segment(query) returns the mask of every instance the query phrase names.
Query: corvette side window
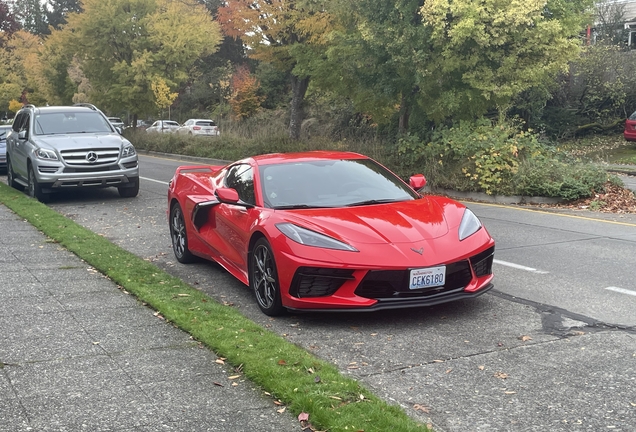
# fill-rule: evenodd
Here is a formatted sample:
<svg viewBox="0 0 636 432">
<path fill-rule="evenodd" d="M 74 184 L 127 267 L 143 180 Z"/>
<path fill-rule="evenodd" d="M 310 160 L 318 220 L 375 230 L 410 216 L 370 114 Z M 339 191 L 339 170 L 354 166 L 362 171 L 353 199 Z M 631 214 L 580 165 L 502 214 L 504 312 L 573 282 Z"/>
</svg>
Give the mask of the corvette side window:
<svg viewBox="0 0 636 432">
<path fill-rule="evenodd" d="M 230 168 L 225 178 L 226 187 L 235 189 L 238 193 L 240 199 L 244 202 L 250 204 L 255 205 L 255 200 L 253 176 L 253 170 L 251 166 L 246 164 L 239 164 L 241 165 L 236 165 Z"/>
</svg>

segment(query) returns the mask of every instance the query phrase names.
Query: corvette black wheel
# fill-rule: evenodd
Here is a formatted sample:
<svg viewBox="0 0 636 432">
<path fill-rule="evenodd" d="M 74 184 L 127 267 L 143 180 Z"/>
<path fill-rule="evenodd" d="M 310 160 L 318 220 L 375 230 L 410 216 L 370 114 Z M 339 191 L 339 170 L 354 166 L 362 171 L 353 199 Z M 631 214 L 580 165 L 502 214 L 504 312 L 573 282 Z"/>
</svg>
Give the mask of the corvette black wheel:
<svg viewBox="0 0 636 432">
<path fill-rule="evenodd" d="M 194 261 L 194 257 L 188 249 L 188 242 L 184 216 L 181 208 L 179 204 L 174 204 L 170 213 L 170 231 L 172 242 L 173 251 L 177 260 L 181 263 L 187 264 Z"/>
<path fill-rule="evenodd" d="M 281 315 L 284 311 L 282 304 L 276 266 L 271 248 L 266 239 L 262 238 L 255 243 L 250 259 L 250 285 L 256 296 L 258 305 L 262 312 L 269 316 L 274 316 Z"/>
</svg>

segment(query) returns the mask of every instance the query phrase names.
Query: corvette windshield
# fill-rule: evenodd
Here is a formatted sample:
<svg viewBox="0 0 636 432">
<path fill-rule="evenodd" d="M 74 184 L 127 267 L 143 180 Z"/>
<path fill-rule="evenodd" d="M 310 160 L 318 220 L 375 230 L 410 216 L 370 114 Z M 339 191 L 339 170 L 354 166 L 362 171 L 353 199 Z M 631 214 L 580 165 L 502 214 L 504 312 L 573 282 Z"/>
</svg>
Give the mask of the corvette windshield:
<svg viewBox="0 0 636 432">
<path fill-rule="evenodd" d="M 349 160 L 324 160 L 301 162 L 294 162 L 261 166 L 259 170 L 264 201 L 266 207 L 280 209 L 307 208 L 326 208 L 368 205 L 413 200 L 420 196 L 406 185 L 397 177 L 377 163 L 369 159 L 351 159 Z"/>
<path fill-rule="evenodd" d="M 54 113 L 48 113 L 40 114 L 35 117 L 35 133 L 38 135 L 63 134 L 90 133 L 108 133 L 113 132 L 110 123 L 103 116 L 96 112 L 56 112 Z"/>
</svg>

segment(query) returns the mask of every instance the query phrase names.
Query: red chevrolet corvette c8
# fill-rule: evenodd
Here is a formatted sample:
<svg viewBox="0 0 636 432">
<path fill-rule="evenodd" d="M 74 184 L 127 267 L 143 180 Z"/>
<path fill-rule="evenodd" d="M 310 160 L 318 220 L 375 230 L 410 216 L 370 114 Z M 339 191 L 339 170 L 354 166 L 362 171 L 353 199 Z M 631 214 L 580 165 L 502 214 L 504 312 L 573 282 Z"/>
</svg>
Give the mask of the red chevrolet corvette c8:
<svg viewBox="0 0 636 432">
<path fill-rule="evenodd" d="M 178 168 L 169 186 L 167 212 L 174 253 L 179 262 L 188 263 L 199 257 L 215 261 L 254 291 L 259 308 L 267 315 L 278 315 L 288 309 L 330 311 L 373 310 L 426 306 L 478 296 L 492 287 L 492 268 L 495 242 L 480 221 L 465 205 L 445 197 L 419 194 L 426 182 L 423 175 L 412 176 L 408 184 L 374 160 L 356 153 L 319 151 L 314 152 L 262 155 L 238 161 L 225 166 L 183 166 Z"/>
</svg>

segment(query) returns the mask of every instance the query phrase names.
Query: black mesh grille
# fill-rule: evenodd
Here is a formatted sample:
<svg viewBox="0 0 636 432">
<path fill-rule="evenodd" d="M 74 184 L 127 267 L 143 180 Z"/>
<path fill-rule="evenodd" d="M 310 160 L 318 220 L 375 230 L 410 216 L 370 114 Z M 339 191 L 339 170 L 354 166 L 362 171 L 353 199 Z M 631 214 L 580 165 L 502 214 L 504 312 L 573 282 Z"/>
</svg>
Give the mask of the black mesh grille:
<svg viewBox="0 0 636 432">
<path fill-rule="evenodd" d="M 110 166 L 102 166 L 80 167 L 65 167 L 63 173 L 91 173 L 96 172 L 115 171 L 119 170 L 119 165 L 112 165 Z"/>
<path fill-rule="evenodd" d="M 300 267 L 294 276 L 290 289 L 290 295 L 299 298 L 328 296 L 334 293 L 348 280 L 353 280 L 353 271 L 349 270 L 321 268 Z"/>
<path fill-rule="evenodd" d="M 485 276 L 491 274 L 492 274 L 492 265 L 494 257 L 494 246 L 485 251 L 470 258 L 471 264 L 477 277 Z"/>
<path fill-rule="evenodd" d="M 410 290 L 408 281 L 410 270 L 383 271 L 369 271 L 354 293 L 362 297 L 375 299 L 390 298 L 413 298 L 433 296 L 443 293 L 449 292 L 453 292 L 464 287 L 470 282 L 472 275 L 468 261 L 459 261 L 461 262 L 446 265 L 446 283 L 443 287 L 428 288 L 416 290 Z"/>
</svg>

